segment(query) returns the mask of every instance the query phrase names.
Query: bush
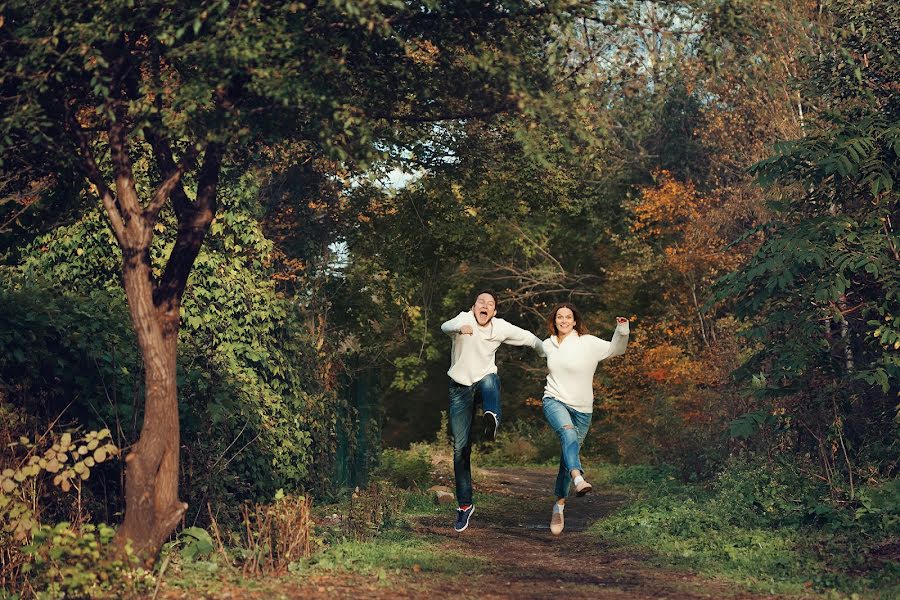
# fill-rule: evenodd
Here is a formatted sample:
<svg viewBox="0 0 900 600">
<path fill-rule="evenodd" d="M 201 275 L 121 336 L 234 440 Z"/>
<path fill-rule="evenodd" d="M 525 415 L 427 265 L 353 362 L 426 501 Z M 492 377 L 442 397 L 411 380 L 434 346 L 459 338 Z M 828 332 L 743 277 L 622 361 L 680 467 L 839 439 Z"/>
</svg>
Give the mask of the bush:
<svg viewBox="0 0 900 600">
<path fill-rule="evenodd" d="M 382 452 L 379 465 L 373 473 L 373 477 L 385 480 L 400 488 L 423 490 L 430 486 L 433 480 L 433 468 L 427 444 L 414 445 L 408 450 L 403 450 L 386 448 Z"/>
<path fill-rule="evenodd" d="M 108 547 L 116 531 L 107 525 L 84 525 L 79 528 L 73 527 L 68 522 L 61 522 L 52 527 L 42 526 L 34 534 L 32 543 L 22 549 L 30 558 L 30 563 L 22 568 L 28 577 L 22 589 L 38 598 L 107 598 L 111 599 L 144 597 L 155 585 L 153 574 L 138 566 L 138 559 L 130 555 L 124 560 L 110 560 L 107 555 Z"/>
<path fill-rule="evenodd" d="M 344 532 L 349 539 L 357 541 L 370 540 L 379 534 L 383 529 L 392 525 L 406 504 L 408 494 L 403 490 L 398 489 L 389 483 L 375 481 L 366 489 L 354 491 L 351 495 L 346 510 L 341 516 Z"/>
<path fill-rule="evenodd" d="M 481 454 L 478 459 L 482 465 L 492 466 L 517 465 L 554 462 L 558 460 L 560 453 L 560 447 L 557 435 L 549 426 L 542 422 L 537 424 L 524 420 L 520 420 L 510 423 L 504 423 L 499 429 L 496 441 L 488 446 L 486 451 Z"/>
<path fill-rule="evenodd" d="M 768 527 L 795 525 L 812 520 L 818 507 L 819 512 L 823 512 L 828 490 L 802 474 L 796 463 L 790 461 L 772 460 L 751 456 L 743 458 L 730 460 L 714 481 L 712 487 L 714 494 L 710 500 L 711 506 L 718 516 L 734 524 L 752 524 Z"/>
</svg>

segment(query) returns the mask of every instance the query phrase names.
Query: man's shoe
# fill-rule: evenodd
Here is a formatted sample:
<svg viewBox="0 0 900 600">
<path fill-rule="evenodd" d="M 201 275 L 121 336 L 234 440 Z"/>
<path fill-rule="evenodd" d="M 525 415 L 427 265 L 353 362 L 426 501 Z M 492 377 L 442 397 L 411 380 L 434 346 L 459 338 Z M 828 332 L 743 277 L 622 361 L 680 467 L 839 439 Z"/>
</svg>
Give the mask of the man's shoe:
<svg viewBox="0 0 900 600">
<path fill-rule="evenodd" d="M 581 477 L 577 477 L 574 483 L 577 496 L 581 497 L 592 491 L 592 485 Z"/>
<path fill-rule="evenodd" d="M 474 504 L 470 504 L 466 509 L 458 508 L 456 520 L 454 528 L 456 532 L 463 532 L 469 525 L 470 519 L 474 511 Z"/>
<path fill-rule="evenodd" d="M 550 530 L 553 535 L 560 535 L 564 528 L 564 516 L 563 511 L 557 508 L 559 504 L 554 504 L 550 525 Z"/>
<path fill-rule="evenodd" d="M 485 411 L 482 416 L 483 430 L 483 439 L 486 441 L 493 441 L 495 440 L 499 422 L 495 413 L 489 411 Z"/>
</svg>

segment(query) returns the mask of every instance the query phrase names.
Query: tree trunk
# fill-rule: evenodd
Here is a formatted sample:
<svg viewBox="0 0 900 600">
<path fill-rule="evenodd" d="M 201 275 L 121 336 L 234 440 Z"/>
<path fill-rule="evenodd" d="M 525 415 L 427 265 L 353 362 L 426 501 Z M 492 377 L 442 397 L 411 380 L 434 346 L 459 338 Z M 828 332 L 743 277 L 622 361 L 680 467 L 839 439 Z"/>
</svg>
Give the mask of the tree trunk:
<svg viewBox="0 0 900 600">
<path fill-rule="evenodd" d="M 176 378 L 177 339 L 179 328 L 179 306 L 159 307 L 154 304 L 148 249 L 129 253 L 126 249 L 123 264 L 124 285 L 132 321 L 144 364 L 145 388 L 144 418 L 140 437 L 126 458 L 125 496 L 126 508 L 124 521 L 117 535 L 117 543 L 121 549 L 128 544 L 143 561 L 152 564 L 159 551 L 186 511 L 188 505 L 178 499 L 180 434 Z"/>
</svg>

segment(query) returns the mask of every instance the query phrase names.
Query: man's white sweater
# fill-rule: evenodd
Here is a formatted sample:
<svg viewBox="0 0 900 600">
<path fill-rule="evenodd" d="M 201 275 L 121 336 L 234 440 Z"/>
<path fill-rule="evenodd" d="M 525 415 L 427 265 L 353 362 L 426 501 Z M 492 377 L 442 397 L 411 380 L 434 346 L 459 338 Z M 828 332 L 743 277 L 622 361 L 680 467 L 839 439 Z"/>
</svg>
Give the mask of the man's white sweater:
<svg viewBox="0 0 900 600">
<path fill-rule="evenodd" d="M 629 336 L 629 323 L 618 324 L 611 341 L 603 340 L 591 335 L 580 335 L 574 331 L 566 336 L 560 344 L 555 335 L 543 341 L 543 348 L 546 353 L 549 372 L 543 396 L 550 396 L 568 405 L 578 412 L 591 413 L 593 409 L 593 375 L 599 363 L 607 358 L 624 354 Z"/>
<path fill-rule="evenodd" d="M 452 337 L 451 364 L 448 374 L 453 380 L 462 385 L 471 385 L 492 373 L 497 373 L 495 355 L 498 348 L 502 343 L 518 346 L 531 346 L 543 357 L 544 353 L 541 340 L 529 331 L 520 328 L 500 318 L 494 317 L 483 327 L 479 326 L 472 310 L 460 313 L 454 318 L 442 324 L 441 330 Z M 470 335 L 460 334 L 459 330 L 464 325 L 469 325 L 474 332 Z"/>
</svg>

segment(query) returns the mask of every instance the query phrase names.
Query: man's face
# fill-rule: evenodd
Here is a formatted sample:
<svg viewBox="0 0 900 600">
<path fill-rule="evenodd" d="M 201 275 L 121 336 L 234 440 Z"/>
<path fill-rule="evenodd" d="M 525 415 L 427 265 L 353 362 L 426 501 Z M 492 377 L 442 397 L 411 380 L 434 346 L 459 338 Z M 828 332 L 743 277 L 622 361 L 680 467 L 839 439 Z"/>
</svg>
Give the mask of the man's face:
<svg viewBox="0 0 900 600">
<path fill-rule="evenodd" d="M 474 313 L 476 320 L 480 326 L 485 326 L 496 314 L 496 302 L 491 294 L 483 293 L 477 297 L 472 309 Z"/>
</svg>

